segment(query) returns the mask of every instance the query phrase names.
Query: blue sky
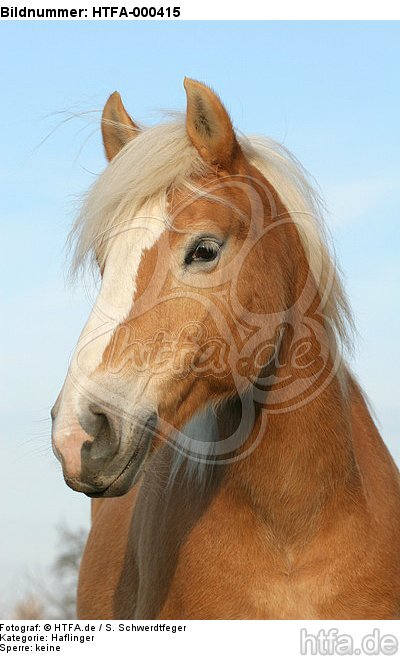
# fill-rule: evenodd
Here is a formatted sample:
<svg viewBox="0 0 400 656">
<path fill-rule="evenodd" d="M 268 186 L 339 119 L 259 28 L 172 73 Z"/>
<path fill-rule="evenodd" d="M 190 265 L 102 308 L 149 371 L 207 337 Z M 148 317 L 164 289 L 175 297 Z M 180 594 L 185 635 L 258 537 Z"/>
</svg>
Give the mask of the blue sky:
<svg viewBox="0 0 400 656">
<path fill-rule="evenodd" d="M 91 306 L 84 287 L 69 288 L 65 283 L 64 241 L 77 206 L 77 199 L 105 165 L 98 128 L 99 113 L 109 93 L 118 88 L 133 118 L 146 123 L 158 121 L 157 109 L 184 109 L 185 99 L 182 82 L 185 75 L 207 82 L 219 92 L 240 131 L 269 134 L 292 150 L 318 181 L 330 211 L 328 224 L 333 235 L 359 333 L 353 366 L 378 415 L 383 436 L 400 463 L 400 411 L 398 397 L 400 265 L 399 261 L 400 153 L 399 23 L 184 22 L 178 23 L 70 22 L 10 22 L 0 24 L 2 157 L 0 206 L 2 246 L 3 319 L 1 323 L 2 369 L 0 408 L 2 472 L 0 483 L 2 542 L 0 546 L 0 594 L 5 605 L 22 591 L 24 572 L 44 570 L 53 556 L 56 524 L 81 525 L 88 524 L 89 500 L 67 489 L 50 448 L 49 410 L 64 379 L 70 354 Z M 73 113 L 82 115 L 60 124 Z M 46 142 L 41 141 L 58 125 Z"/>
</svg>

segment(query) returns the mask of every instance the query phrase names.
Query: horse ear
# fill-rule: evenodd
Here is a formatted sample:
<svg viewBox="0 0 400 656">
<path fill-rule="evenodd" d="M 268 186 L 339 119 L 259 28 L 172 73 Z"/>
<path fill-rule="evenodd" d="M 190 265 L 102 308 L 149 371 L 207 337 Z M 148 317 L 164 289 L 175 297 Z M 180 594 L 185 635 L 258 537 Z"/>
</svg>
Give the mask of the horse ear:
<svg viewBox="0 0 400 656">
<path fill-rule="evenodd" d="M 123 147 L 139 133 L 139 128 L 132 120 L 125 109 L 119 93 L 115 91 L 108 99 L 104 107 L 102 115 L 101 126 L 104 147 L 108 161 L 111 161 Z"/>
<path fill-rule="evenodd" d="M 230 117 L 218 96 L 207 86 L 190 78 L 185 78 L 184 85 L 187 97 L 187 105 L 186 128 L 191 141 L 201 155 L 208 163 L 220 165 L 229 171 L 231 167 L 233 160 L 239 149 Z"/>
</svg>

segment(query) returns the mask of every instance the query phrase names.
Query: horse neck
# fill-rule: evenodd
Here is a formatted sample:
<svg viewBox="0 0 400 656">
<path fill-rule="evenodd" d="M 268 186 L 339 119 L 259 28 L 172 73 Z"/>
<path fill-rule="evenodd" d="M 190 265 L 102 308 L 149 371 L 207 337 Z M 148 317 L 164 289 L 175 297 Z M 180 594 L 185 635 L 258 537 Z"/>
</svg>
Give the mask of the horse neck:
<svg viewBox="0 0 400 656">
<path fill-rule="evenodd" d="M 302 322 L 302 311 L 297 309 L 289 319 L 294 330 L 285 330 L 280 344 L 278 360 L 285 363 L 281 372 L 276 372 L 275 382 L 266 393 L 266 401 L 249 437 L 250 443 L 260 437 L 263 413 L 267 413 L 266 426 L 256 447 L 251 453 L 231 465 L 226 483 L 252 506 L 253 510 L 263 518 L 281 541 L 303 540 L 307 532 L 315 530 L 315 523 L 323 516 L 330 518 L 335 509 L 343 511 L 343 505 L 353 503 L 356 490 L 360 490 L 360 480 L 354 454 L 351 430 L 352 386 L 350 375 L 342 363 L 341 376 L 348 379 L 349 385 L 344 384 L 335 370 L 331 355 L 326 358 L 324 383 L 316 384 L 317 394 L 311 394 L 306 390 L 299 395 L 297 403 L 291 407 L 270 410 L 268 400 L 273 392 L 281 389 L 283 379 L 289 379 L 302 390 L 303 372 L 292 363 L 290 355 L 297 322 Z M 317 340 L 312 343 L 309 358 L 314 360 L 315 371 L 309 372 L 318 378 L 318 356 L 322 350 L 330 354 L 330 340 L 327 327 L 320 321 L 320 332 Z M 300 288 L 307 284 L 308 263 L 303 258 L 299 265 L 294 299 L 298 297 Z M 313 299 L 310 306 L 318 307 L 319 297 L 315 287 L 310 290 Z"/>
<path fill-rule="evenodd" d="M 266 429 L 254 451 L 248 456 L 232 464 L 230 475 L 230 485 L 246 499 L 258 514 L 262 515 L 274 529 L 288 538 L 297 537 L 315 523 L 316 518 L 341 498 L 344 503 L 348 502 L 359 482 L 352 443 L 349 408 L 338 383 L 334 381 L 319 397 L 305 406 L 286 413 L 267 416 Z M 259 420 L 249 437 L 250 441 L 256 439 L 260 426 Z"/>
</svg>

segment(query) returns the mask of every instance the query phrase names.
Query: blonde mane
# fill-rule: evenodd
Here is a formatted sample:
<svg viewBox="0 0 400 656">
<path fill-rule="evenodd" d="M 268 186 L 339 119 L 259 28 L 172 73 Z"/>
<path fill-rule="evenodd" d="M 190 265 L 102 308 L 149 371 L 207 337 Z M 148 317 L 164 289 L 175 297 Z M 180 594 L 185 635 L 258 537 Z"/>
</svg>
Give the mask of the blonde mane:
<svg viewBox="0 0 400 656">
<path fill-rule="evenodd" d="M 166 204 L 167 193 L 174 188 L 186 188 L 193 193 L 201 193 L 201 189 L 193 186 L 193 177 L 200 178 L 208 171 L 207 166 L 191 143 L 187 135 L 184 117 L 180 116 L 170 121 L 144 130 L 125 146 L 98 178 L 87 194 L 80 213 L 70 233 L 69 242 L 73 250 L 71 272 L 75 273 L 82 268 L 87 261 L 95 258 L 101 267 L 105 261 L 107 240 L 149 202 L 159 202 L 163 210 L 164 221 L 168 223 Z M 321 297 L 321 311 L 333 330 L 335 345 L 350 347 L 353 324 L 350 310 L 337 267 L 329 248 L 323 215 L 323 208 L 319 195 L 313 187 L 304 168 L 286 148 L 269 138 L 239 136 L 239 142 L 247 158 L 263 175 L 276 190 L 296 225 Z"/>
</svg>

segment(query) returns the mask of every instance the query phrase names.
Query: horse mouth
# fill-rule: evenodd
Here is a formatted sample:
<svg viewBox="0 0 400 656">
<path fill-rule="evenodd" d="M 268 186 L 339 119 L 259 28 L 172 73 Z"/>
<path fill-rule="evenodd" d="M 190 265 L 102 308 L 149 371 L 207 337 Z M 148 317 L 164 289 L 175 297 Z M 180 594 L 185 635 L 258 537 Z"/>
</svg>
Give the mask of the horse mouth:
<svg viewBox="0 0 400 656">
<path fill-rule="evenodd" d="M 142 435 L 134 451 L 126 464 L 114 480 L 105 489 L 91 493 L 86 493 L 90 498 L 109 497 L 114 497 L 124 495 L 134 485 L 141 471 L 141 466 L 144 462 L 148 453 L 153 435 L 148 431 Z"/>
</svg>

